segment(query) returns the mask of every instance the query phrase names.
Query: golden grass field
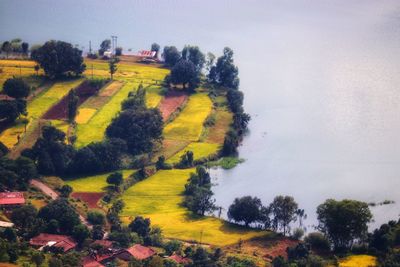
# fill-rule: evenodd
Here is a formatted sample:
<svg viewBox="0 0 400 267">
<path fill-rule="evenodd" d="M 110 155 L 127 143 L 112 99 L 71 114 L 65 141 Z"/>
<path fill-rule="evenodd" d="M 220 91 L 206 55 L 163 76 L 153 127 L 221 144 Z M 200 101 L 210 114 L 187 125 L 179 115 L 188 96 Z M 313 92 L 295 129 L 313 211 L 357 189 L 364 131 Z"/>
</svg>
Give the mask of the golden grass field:
<svg viewBox="0 0 400 267">
<path fill-rule="evenodd" d="M 210 143 L 192 142 L 194 143 L 191 143 L 182 150 L 181 150 L 166 161 L 168 163 L 178 163 L 180 160 L 182 155 L 188 151 L 192 151 L 194 155 L 194 160 L 198 160 L 201 159 L 206 158 L 217 153 L 220 148 L 220 144 Z"/>
<path fill-rule="evenodd" d="M 162 98 L 162 97 L 160 94 L 160 89 L 162 89 L 158 86 L 151 86 L 148 88 L 146 88 L 146 106 L 150 108 L 154 108 L 158 106 Z"/>
<path fill-rule="evenodd" d="M 190 174 L 195 169 L 185 169 L 181 170 L 176 169 L 172 170 L 163 170 L 158 172 L 154 175 L 134 185 L 124 192 L 122 198 L 126 205 L 122 213 L 122 220 L 126 223 L 130 222 L 135 216 L 140 215 L 151 219 L 152 225 L 157 225 L 161 227 L 165 236 L 171 238 L 175 238 L 188 241 L 199 241 L 202 236 L 202 242 L 221 246 L 235 243 L 240 239 L 245 240 L 257 236 L 266 235 L 265 231 L 250 230 L 234 225 L 213 217 L 208 217 L 194 218 L 187 209 L 181 206 L 183 199 L 183 194 L 184 186 Z"/>
<path fill-rule="evenodd" d="M 181 113 L 170 123 L 165 126 L 163 133 L 165 139 L 181 140 L 194 141 L 198 141 L 203 129 L 203 125 L 204 121 L 212 110 L 212 103 L 210 99 L 206 94 L 202 93 L 198 93 L 190 96 L 187 104 Z"/>
<path fill-rule="evenodd" d="M 96 109 L 88 108 L 79 108 L 78 113 L 78 114 L 75 119 L 76 123 L 80 124 L 84 124 L 87 123 L 96 112 L 97 111 Z"/>
<path fill-rule="evenodd" d="M 339 266 L 342 267 L 372 267 L 377 266 L 377 258 L 373 256 L 367 255 L 352 255 L 350 256 L 349 256 L 340 260 L 339 262 Z"/>
<path fill-rule="evenodd" d="M 108 186 L 108 184 L 106 181 L 107 177 L 113 172 L 108 173 L 80 178 L 79 178 L 66 181 L 64 182 L 69 185 L 73 188 L 74 193 L 75 192 L 103 192 L 104 188 Z M 120 171 L 122 172 L 124 179 L 125 179 L 135 172 L 135 170 L 124 170 Z"/>
<path fill-rule="evenodd" d="M 207 130 L 207 134 L 204 140 L 206 142 L 214 143 L 223 144 L 225 136 L 230 127 L 230 125 L 232 122 L 232 113 L 228 111 L 225 109 L 217 109 L 215 113 L 215 116 L 216 120 L 214 125 L 208 129 Z"/>
</svg>

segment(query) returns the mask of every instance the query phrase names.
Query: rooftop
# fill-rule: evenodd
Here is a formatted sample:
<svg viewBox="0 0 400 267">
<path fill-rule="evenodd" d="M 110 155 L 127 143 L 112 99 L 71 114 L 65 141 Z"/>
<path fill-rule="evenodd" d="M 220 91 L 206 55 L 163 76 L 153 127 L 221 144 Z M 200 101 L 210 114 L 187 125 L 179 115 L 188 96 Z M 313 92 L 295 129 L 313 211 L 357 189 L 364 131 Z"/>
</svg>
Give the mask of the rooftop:
<svg viewBox="0 0 400 267">
<path fill-rule="evenodd" d="M 66 252 L 76 247 L 77 243 L 69 236 L 64 235 L 50 234 L 42 233 L 37 236 L 30 239 L 30 245 L 43 247 L 44 246 L 52 246 L 60 248 L 63 248 L 64 252 Z"/>
<path fill-rule="evenodd" d="M 143 246 L 139 244 L 137 244 L 125 250 L 127 252 L 137 259 L 140 260 L 147 259 L 157 253 L 152 249 L 148 247 Z"/>
<path fill-rule="evenodd" d="M 21 192 L 3 192 L 1 193 L 0 194 L 0 205 L 10 205 L 23 204 L 25 203 L 25 199 L 23 193 Z"/>
</svg>

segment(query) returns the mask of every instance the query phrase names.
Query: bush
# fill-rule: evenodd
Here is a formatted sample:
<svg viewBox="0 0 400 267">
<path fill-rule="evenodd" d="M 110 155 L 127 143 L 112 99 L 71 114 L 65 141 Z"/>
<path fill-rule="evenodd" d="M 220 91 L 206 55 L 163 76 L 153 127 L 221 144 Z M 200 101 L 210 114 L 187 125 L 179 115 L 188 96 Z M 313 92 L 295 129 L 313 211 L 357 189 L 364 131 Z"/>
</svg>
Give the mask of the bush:
<svg viewBox="0 0 400 267">
<path fill-rule="evenodd" d="M 303 237 L 304 233 L 304 230 L 300 228 L 297 228 L 293 230 L 292 238 L 297 239 L 295 240 L 299 240 Z"/>
<path fill-rule="evenodd" d="M 105 217 L 104 214 L 98 211 L 89 211 L 87 214 L 87 218 L 90 223 L 94 225 L 104 225 L 105 221 Z"/>
<path fill-rule="evenodd" d="M 304 239 L 305 242 L 310 245 L 312 250 L 326 251 L 330 250 L 330 243 L 328 239 L 321 233 L 317 232 L 313 232 L 313 233 L 308 234 Z"/>
</svg>

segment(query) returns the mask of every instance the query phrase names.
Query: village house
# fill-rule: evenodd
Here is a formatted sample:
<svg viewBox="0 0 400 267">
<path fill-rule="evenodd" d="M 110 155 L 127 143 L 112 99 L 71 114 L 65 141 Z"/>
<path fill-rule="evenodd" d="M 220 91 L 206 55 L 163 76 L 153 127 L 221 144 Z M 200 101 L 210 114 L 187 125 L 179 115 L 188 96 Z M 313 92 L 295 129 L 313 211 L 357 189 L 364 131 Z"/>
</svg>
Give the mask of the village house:
<svg viewBox="0 0 400 267">
<path fill-rule="evenodd" d="M 40 250 L 42 250 L 46 247 L 50 247 L 62 249 L 65 253 L 73 249 L 77 246 L 77 244 L 70 236 L 53 234 L 42 233 L 37 236 L 32 238 L 31 238 L 29 242 L 31 246 L 36 247 Z"/>
<path fill-rule="evenodd" d="M 191 260 L 189 258 L 183 257 L 180 255 L 174 253 L 174 254 L 168 257 L 168 259 L 175 261 L 177 263 L 185 266 L 191 263 Z"/>
<path fill-rule="evenodd" d="M 25 204 L 25 198 L 23 193 L 21 192 L 3 192 L 1 193 L 0 194 L 0 206 L 3 208 L 11 208 Z"/>
<path fill-rule="evenodd" d="M 140 58 L 140 61 L 146 63 L 156 62 L 159 60 L 156 57 L 156 52 L 154 51 L 146 50 L 142 50 L 138 52 L 136 56 Z"/>
</svg>

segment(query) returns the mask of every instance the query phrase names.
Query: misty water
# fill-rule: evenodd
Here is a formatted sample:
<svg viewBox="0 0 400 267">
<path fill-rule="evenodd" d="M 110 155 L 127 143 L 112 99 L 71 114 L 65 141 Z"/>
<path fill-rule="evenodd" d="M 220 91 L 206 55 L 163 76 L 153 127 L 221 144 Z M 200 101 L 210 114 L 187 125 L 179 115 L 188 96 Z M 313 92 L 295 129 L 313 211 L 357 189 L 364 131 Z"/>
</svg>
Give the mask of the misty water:
<svg viewBox="0 0 400 267">
<path fill-rule="evenodd" d="M 308 215 L 307 225 L 316 224 L 316 206 L 329 198 L 341 199 L 348 198 L 377 203 L 388 199 L 397 203 L 372 208 L 376 225 L 399 217 L 400 207 L 400 1 L 358 1 L 354 0 L 328 1 L 311 0 L 297 1 L 86 1 L 59 1 L 55 7 L 52 1 L 20 1 L 2 0 L 0 4 L 0 36 L 3 40 L 19 37 L 32 43 L 40 43 L 49 39 L 59 39 L 77 44 L 87 52 L 90 39 L 95 46 L 111 35 L 118 35 L 118 44 L 133 51 L 148 48 L 153 41 L 163 45 L 175 45 L 180 49 L 186 44 L 196 44 L 205 52 L 210 51 L 220 56 L 223 46 L 229 46 L 235 51 L 235 61 L 240 70 L 241 89 L 245 94 L 245 110 L 252 115 L 249 132 L 240 148 L 240 157 L 246 161 L 230 171 L 213 170 L 217 203 L 227 209 L 235 197 L 247 195 L 259 196 L 267 205 L 276 195 L 292 195 Z"/>
</svg>

